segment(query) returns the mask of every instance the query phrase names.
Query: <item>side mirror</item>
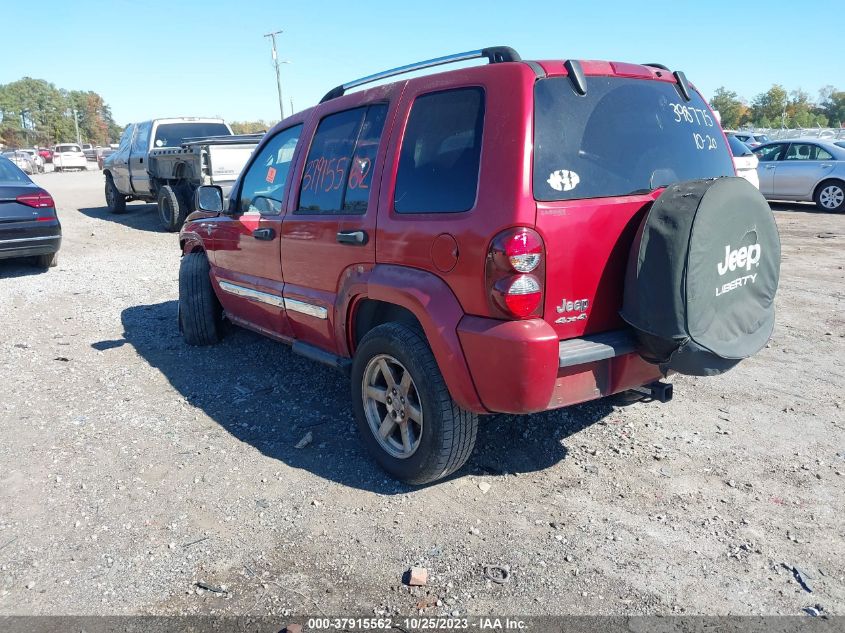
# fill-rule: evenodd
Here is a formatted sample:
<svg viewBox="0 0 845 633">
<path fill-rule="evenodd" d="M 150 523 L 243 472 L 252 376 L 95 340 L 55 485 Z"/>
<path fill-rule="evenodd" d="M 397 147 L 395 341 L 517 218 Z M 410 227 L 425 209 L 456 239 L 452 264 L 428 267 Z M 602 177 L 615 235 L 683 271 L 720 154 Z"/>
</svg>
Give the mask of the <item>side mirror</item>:
<svg viewBox="0 0 845 633">
<path fill-rule="evenodd" d="M 212 185 L 205 185 L 197 188 L 194 197 L 194 208 L 201 211 L 216 213 L 222 213 L 224 205 L 222 190 L 220 186 Z"/>
</svg>

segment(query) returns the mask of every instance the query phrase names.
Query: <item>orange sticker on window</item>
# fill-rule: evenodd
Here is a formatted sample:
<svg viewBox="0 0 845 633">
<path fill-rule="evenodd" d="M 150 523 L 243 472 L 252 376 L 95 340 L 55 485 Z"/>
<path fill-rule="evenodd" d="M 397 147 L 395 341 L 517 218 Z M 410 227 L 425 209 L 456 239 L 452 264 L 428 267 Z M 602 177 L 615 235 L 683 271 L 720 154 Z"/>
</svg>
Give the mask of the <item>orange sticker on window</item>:
<svg viewBox="0 0 845 633">
<path fill-rule="evenodd" d="M 275 179 L 276 173 L 276 169 L 273 167 L 269 167 L 267 173 L 266 177 L 266 181 L 269 183 L 273 183 Z"/>
</svg>

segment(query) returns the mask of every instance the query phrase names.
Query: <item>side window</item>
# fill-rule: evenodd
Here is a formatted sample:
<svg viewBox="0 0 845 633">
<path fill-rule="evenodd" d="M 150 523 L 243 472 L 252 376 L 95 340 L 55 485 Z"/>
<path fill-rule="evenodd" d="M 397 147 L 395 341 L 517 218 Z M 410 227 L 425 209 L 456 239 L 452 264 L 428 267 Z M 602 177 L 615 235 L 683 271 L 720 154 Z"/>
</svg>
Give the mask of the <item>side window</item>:
<svg viewBox="0 0 845 633">
<path fill-rule="evenodd" d="M 475 205 L 478 182 L 484 113 L 484 91 L 480 88 L 464 88 L 419 96 L 415 101 L 410 113 L 401 148 L 394 200 L 394 207 L 397 213 L 443 213 L 467 211 Z"/>
<path fill-rule="evenodd" d="M 152 122 L 144 122 L 136 126 L 136 130 L 134 138 L 132 142 L 132 153 L 146 153 L 149 148 L 151 125 L 152 127 Z"/>
<path fill-rule="evenodd" d="M 319 124 L 309 151 L 303 176 L 297 213 L 337 214 L 342 213 L 366 213 L 374 165 L 387 111 L 386 104 L 376 104 L 326 116 Z"/>
<path fill-rule="evenodd" d="M 760 148 L 759 148 L 754 151 L 760 162 L 776 161 L 780 159 L 786 146 L 785 144 L 777 144 Z"/>
<path fill-rule="evenodd" d="M 120 140 L 119 145 L 118 151 L 122 152 L 128 149 L 130 145 L 135 127 L 134 124 L 130 124 L 126 129 L 123 134 Z"/>
<path fill-rule="evenodd" d="M 814 157 L 814 160 L 821 160 L 825 161 L 830 160 L 834 160 L 833 155 L 823 148 L 816 145 L 817 152 Z"/>
<path fill-rule="evenodd" d="M 790 161 L 795 160 L 814 160 L 818 149 L 815 145 L 794 143 L 789 146 L 785 159 Z"/>
<path fill-rule="evenodd" d="M 268 141 L 257 158 L 252 163 L 244 176 L 240 195 L 238 211 L 242 213 L 252 212 L 264 215 L 280 215 L 282 210 L 284 191 L 293 157 L 303 127 L 301 124 L 282 131 Z"/>
</svg>

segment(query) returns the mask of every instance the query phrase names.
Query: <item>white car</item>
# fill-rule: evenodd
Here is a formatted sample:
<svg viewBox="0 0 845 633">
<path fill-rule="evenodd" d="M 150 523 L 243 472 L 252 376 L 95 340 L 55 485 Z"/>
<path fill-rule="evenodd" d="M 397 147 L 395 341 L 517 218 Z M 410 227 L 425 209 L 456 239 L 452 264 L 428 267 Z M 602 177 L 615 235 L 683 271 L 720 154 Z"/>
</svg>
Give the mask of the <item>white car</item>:
<svg viewBox="0 0 845 633">
<path fill-rule="evenodd" d="M 737 175 L 747 180 L 757 188 L 760 189 L 760 184 L 759 175 L 757 169 L 759 161 L 756 155 L 752 152 L 751 148 L 741 141 L 734 134 L 726 134 L 735 169 Z"/>
<path fill-rule="evenodd" d="M 85 155 L 80 146 L 76 144 L 59 144 L 54 147 L 53 162 L 55 172 L 71 169 L 87 170 L 87 160 Z"/>
<path fill-rule="evenodd" d="M 44 164 L 44 159 L 39 155 L 38 150 L 34 149 L 23 149 L 19 151 L 24 153 L 28 155 L 31 159 L 35 167 L 35 171 L 38 173 L 43 173 L 45 170 Z"/>
</svg>

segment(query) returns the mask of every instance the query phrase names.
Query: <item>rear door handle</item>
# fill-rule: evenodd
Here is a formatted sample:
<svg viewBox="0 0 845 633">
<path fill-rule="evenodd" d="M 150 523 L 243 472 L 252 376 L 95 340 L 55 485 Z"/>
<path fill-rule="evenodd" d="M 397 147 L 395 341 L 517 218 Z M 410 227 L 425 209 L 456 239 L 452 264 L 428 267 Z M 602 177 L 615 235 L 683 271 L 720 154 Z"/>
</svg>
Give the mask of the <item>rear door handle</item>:
<svg viewBox="0 0 845 633">
<path fill-rule="evenodd" d="M 368 236 L 366 232 L 359 230 L 358 231 L 342 232 L 338 232 L 336 236 L 337 242 L 342 244 L 361 245 L 367 244 Z"/>
<path fill-rule="evenodd" d="M 825 168 L 829 168 L 833 167 L 833 164 L 829 163 L 824 163 L 820 165 L 822 166 L 820 167 Z"/>
<path fill-rule="evenodd" d="M 775 165 L 766 165 L 766 169 L 770 170 L 775 168 Z"/>
<path fill-rule="evenodd" d="M 252 235 L 255 239 L 268 241 L 271 240 L 275 237 L 275 233 L 274 229 L 270 228 L 263 228 L 261 229 L 257 229 L 252 232 Z"/>
</svg>

